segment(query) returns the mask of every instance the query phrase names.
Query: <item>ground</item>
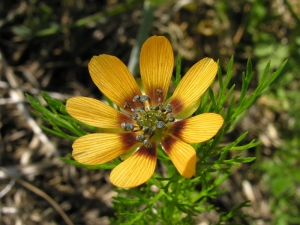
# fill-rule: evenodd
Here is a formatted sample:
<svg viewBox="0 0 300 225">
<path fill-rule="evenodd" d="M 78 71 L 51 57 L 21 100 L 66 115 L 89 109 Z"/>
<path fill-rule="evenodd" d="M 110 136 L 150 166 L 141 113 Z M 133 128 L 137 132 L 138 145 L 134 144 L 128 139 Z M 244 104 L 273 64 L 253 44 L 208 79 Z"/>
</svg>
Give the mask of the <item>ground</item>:
<svg viewBox="0 0 300 225">
<path fill-rule="evenodd" d="M 87 70 L 87 65 L 92 56 L 105 53 L 117 56 L 127 64 L 140 29 L 143 16 L 143 3 L 139 1 L 122 1 L 114 0 L 100 1 L 92 0 L 46 1 L 22 1 L 1 1 L 0 6 L 0 61 L 1 79 L 0 84 L 1 130 L 0 179 L 1 215 L 0 219 L 3 224 L 109 224 L 108 218 L 113 217 L 112 198 L 116 193 L 109 181 L 109 171 L 91 171 L 63 163 L 59 158 L 72 152 L 72 142 L 52 135 L 41 130 L 38 126 L 43 123 L 31 113 L 32 109 L 25 96 L 26 93 L 37 96 L 41 99 L 41 91 L 45 91 L 54 97 L 63 101 L 72 96 L 87 96 L 101 99 L 102 95 L 92 81 Z M 185 1 L 168 1 L 155 7 L 153 21 L 148 35 L 165 35 L 171 42 L 175 55 L 182 54 L 183 72 L 197 61 L 206 56 L 219 60 L 224 75 L 231 55 L 235 56 L 234 76 L 232 83 L 236 83 L 237 89 L 241 86 L 241 72 L 245 70 L 247 59 L 251 56 L 255 69 L 259 58 L 255 53 L 255 29 L 252 36 L 249 35 L 249 21 L 255 23 L 253 12 L 253 4 L 247 1 L 222 1 L 218 2 L 205 0 L 186 5 Z M 222 186 L 228 191 L 214 200 L 214 204 L 226 211 L 246 200 L 251 200 L 251 205 L 241 211 L 249 216 L 239 223 L 263 225 L 271 224 L 273 216 L 269 203 L 270 194 L 260 174 L 256 171 L 253 164 L 245 164 L 233 169 L 232 175 Z M 274 106 L 266 96 L 261 96 L 231 132 L 227 134 L 224 141 L 232 141 L 245 131 L 249 132 L 246 140 L 259 139 L 262 143 L 259 148 L 262 157 L 271 157 L 276 149 L 281 143 L 278 133 L 277 124 L 286 120 L 287 114 L 280 113 L 269 106 Z M 274 35 L 274 39 L 284 41 L 294 27 L 291 13 L 285 5 L 279 1 L 267 1 L 264 6 L 267 10 L 279 11 L 278 18 L 259 25 L 262 30 Z M 212 211 L 195 218 L 198 224 L 211 224 L 220 212 Z M 257 156 L 257 148 L 244 151 L 244 156 Z M 254 79 L 250 88 L 255 88 L 259 79 Z M 219 88 L 215 84 L 214 91 Z"/>
</svg>

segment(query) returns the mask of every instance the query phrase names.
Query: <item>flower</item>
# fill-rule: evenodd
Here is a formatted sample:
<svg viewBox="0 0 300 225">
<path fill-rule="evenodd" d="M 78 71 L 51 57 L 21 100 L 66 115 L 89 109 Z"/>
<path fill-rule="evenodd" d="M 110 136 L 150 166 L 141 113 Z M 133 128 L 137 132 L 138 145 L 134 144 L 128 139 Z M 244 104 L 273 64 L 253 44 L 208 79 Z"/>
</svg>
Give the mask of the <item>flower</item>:
<svg viewBox="0 0 300 225">
<path fill-rule="evenodd" d="M 169 157 L 180 174 L 187 179 L 195 175 L 196 161 L 196 150 L 189 144 L 203 142 L 210 139 L 216 134 L 223 124 L 223 119 L 220 115 L 213 113 L 205 113 L 189 118 L 199 106 L 201 96 L 207 89 L 215 78 L 218 66 L 214 59 L 204 58 L 191 67 L 180 82 L 170 98 L 166 99 L 174 65 L 174 58 L 171 43 L 163 36 L 153 36 L 146 40 L 141 50 L 140 59 L 140 72 L 145 95 L 141 90 L 126 66 L 118 58 L 105 54 L 93 57 L 89 63 L 88 68 L 92 79 L 102 93 L 115 103 L 122 111 L 117 110 L 100 101 L 86 97 L 75 97 L 68 100 L 66 106 L 68 113 L 73 117 L 87 124 L 100 128 L 100 132 L 86 135 L 78 138 L 74 143 L 72 155 L 78 162 L 91 165 L 102 164 L 122 155 L 126 154 L 130 156 L 112 170 L 110 177 L 111 182 L 115 185 L 122 188 L 133 188 L 147 181 L 154 173 L 157 161 L 157 148 L 159 144 Z"/>
</svg>

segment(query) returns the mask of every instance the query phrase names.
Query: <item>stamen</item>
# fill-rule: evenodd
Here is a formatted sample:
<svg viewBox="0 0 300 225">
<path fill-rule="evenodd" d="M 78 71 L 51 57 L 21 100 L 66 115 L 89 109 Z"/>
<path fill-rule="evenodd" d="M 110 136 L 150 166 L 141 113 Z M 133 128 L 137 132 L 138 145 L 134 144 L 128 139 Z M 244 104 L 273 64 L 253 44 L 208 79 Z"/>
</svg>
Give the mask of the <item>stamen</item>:
<svg viewBox="0 0 300 225">
<path fill-rule="evenodd" d="M 133 102 L 135 102 L 140 99 L 140 95 L 136 95 L 135 97 L 134 95 Z"/>
<path fill-rule="evenodd" d="M 161 96 L 163 93 L 164 92 L 160 89 L 157 89 L 156 91 L 159 96 Z"/>
<path fill-rule="evenodd" d="M 134 120 L 137 120 L 139 116 L 137 113 L 134 113 L 132 116 L 133 121 Z"/>
<path fill-rule="evenodd" d="M 149 134 L 150 128 L 145 126 L 144 125 L 143 130 L 144 134 Z"/>
<path fill-rule="evenodd" d="M 169 114 L 170 113 L 172 112 L 172 108 L 171 104 L 167 104 L 166 106 L 166 110 Z"/>
<path fill-rule="evenodd" d="M 161 129 L 167 127 L 165 123 L 162 121 L 157 121 L 156 123 L 156 127 L 159 129 Z"/>
<path fill-rule="evenodd" d="M 144 147 L 148 147 L 147 148 L 152 146 L 152 144 L 148 141 L 150 140 L 145 139 L 143 142 L 143 144 L 146 146 Z"/>
<path fill-rule="evenodd" d="M 143 142 L 146 138 L 146 137 L 143 133 L 142 135 L 138 135 L 136 136 L 136 140 L 139 142 Z"/>
<path fill-rule="evenodd" d="M 141 106 L 143 107 L 138 107 L 134 110 L 137 114 L 138 113 L 145 110 L 145 107 Z"/>
<path fill-rule="evenodd" d="M 121 123 L 121 127 L 126 131 L 133 131 L 134 129 L 134 125 L 131 123 Z"/>
<path fill-rule="evenodd" d="M 147 95 L 144 95 L 140 96 L 140 100 L 139 98 L 140 102 L 144 102 L 143 103 L 149 100 L 149 97 Z"/>
<path fill-rule="evenodd" d="M 158 102 L 161 102 L 162 99 L 161 98 L 162 94 L 163 96 L 163 91 L 161 89 L 157 89 L 156 91 L 158 96 Z"/>
<path fill-rule="evenodd" d="M 154 127 L 148 131 L 149 137 L 152 137 L 155 133 L 155 127 Z"/>
<path fill-rule="evenodd" d="M 129 103 L 127 102 L 125 102 L 124 107 L 124 109 L 128 109 L 131 108 Z"/>
<path fill-rule="evenodd" d="M 127 126 L 128 130 L 133 131 L 134 129 L 134 125 L 132 123 L 128 123 Z"/>
<path fill-rule="evenodd" d="M 126 123 L 121 123 L 121 125 L 122 129 L 126 130 Z"/>
<path fill-rule="evenodd" d="M 149 96 L 145 95 L 136 95 L 135 97 L 134 95 L 133 102 L 136 102 L 138 100 L 143 103 L 149 100 Z"/>
<path fill-rule="evenodd" d="M 163 115 L 157 115 L 156 117 L 157 121 L 164 121 L 165 116 Z"/>
<path fill-rule="evenodd" d="M 139 132 L 139 135 L 136 136 L 136 141 L 142 143 L 146 147 L 151 147 L 152 139 L 158 140 L 162 134 L 163 130 L 167 129 L 169 121 L 174 123 L 175 119 L 172 113 L 172 107 L 170 103 L 165 106 L 161 103 L 155 106 L 145 106 L 137 107 L 133 109 L 131 108 L 129 102 L 125 102 L 124 108 L 130 108 L 132 112 L 131 118 L 136 122 L 132 123 L 121 123 L 121 127 L 126 131 Z M 136 95 L 133 99 L 133 103 L 138 101 L 142 103 L 149 100 L 149 97 L 146 95 Z M 159 89 L 157 89 L 157 93 L 160 98 L 164 93 Z"/>
<path fill-rule="evenodd" d="M 170 114 L 167 114 L 168 120 L 168 122 L 174 122 L 175 120 L 175 118 L 174 118 L 172 113 L 168 113 Z"/>
</svg>

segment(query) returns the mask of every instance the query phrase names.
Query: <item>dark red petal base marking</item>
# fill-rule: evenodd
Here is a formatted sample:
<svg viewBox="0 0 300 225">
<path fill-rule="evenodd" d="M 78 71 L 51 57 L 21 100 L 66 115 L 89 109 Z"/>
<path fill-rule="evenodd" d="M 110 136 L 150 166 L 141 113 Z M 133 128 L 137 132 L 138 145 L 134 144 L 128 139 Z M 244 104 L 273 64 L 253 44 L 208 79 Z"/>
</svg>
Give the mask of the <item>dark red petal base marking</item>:
<svg viewBox="0 0 300 225">
<path fill-rule="evenodd" d="M 124 149 L 128 149 L 135 145 L 136 144 L 137 144 L 136 138 L 136 134 L 132 132 L 128 133 L 125 133 L 119 134 L 121 139 L 122 143 L 124 143 Z"/>
<path fill-rule="evenodd" d="M 126 110 L 127 112 L 132 113 L 133 113 L 131 109 L 136 109 L 137 107 L 141 107 L 145 105 L 139 101 L 133 102 L 133 100 L 134 96 L 131 97 L 133 98 L 128 99 L 127 98 L 124 102 L 124 107 L 123 105 L 122 108 Z M 125 106 L 127 104 L 129 104 L 129 107 L 128 108 L 126 107 Z"/>
<path fill-rule="evenodd" d="M 165 137 L 162 141 L 162 145 L 167 154 L 169 154 L 172 150 L 172 148 L 173 144 L 177 142 L 177 141 L 173 136 L 169 135 Z"/>
<path fill-rule="evenodd" d="M 170 103 L 172 107 L 172 111 L 175 117 L 176 117 L 177 114 L 182 111 L 184 106 L 181 101 L 177 98 L 173 98 L 175 99 L 171 99 L 169 103 Z"/>
<path fill-rule="evenodd" d="M 149 98 L 149 103 L 151 106 L 155 106 L 159 104 L 159 103 L 163 103 L 165 99 L 165 97 L 166 97 L 164 93 L 158 93 L 157 90 L 162 90 L 161 87 L 156 87 L 154 88 L 150 88 L 152 89 L 147 91 L 150 93 L 146 93 L 149 95 L 150 99 Z"/>
<path fill-rule="evenodd" d="M 180 138 L 183 131 L 186 126 L 186 120 L 180 120 L 182 121 L 178 121 L 173 123 L 171 128 L 170 133 L 175 136 Z"/>
<path fill-rule="evenodd" d="M 121 123 L 124 123 L 122 122 L 127 123 L 132 123 L 132 118 L 131 117 L 127 115 L 122 113 L 119 118 L 118 122 L 120 125 L 120 129 L 121 127 Z"/>
<path fill-rule="evenodd" d="M 151 158 L 157 158 L 157 151 L 156 144 L 155 146 L 153 143 L 151 147 L 145 147 L 144 145 L 140 147 L 138 151 L 137 150 L 136 154 L 145 156 Z"/>
</svg>

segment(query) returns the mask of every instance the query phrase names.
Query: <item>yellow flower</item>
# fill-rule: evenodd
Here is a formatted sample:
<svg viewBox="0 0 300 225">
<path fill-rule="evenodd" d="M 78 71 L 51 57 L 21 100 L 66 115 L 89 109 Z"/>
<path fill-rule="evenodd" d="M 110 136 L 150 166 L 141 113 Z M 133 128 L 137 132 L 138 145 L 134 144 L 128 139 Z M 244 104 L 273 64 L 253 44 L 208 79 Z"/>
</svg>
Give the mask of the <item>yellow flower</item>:
<svg viewBox="0 0 300 225">
<path fill-rule="evenodd" d="M 100 128 L 101 132 L 86 135 L 79 138 L 74 142 L 72 156 L 80 163 L 92 165 L 105 163 L 125 153 L 132 153 L 129 157 L 113 169 L 110 175 L 111 182 L 118 187 L 127 188 L 135 187 L 147 181 L 153 175 L 157 161 L 157 146 L 161 146 L 170 158 L 181 175 L 186 178 L 190 178 L 195 174 L 196 160 L 196 153 L 194 148 L 188 144 L 203 142 L 212 138 L 218 131 L 223 123 L 223 119 L 220 115 L 212 113 L 205 113 L 189 118 L 199 106 L 201 96 L 207 89 L 215 78 L 218 66 L 214 59 L 204 58 L 191 67 L 182 79 L 171 97 L 166 100 L 167 92 L 169 87 L 174 65 L 174 58 L 172 48 L 168 40 L 161 36 L 152 36 L 143 45 L 140 56 L 140 72 L 145 94 L 143 95 L 132 75 L 125 65 L 116 57 L 108 55 L 93 56 L 88 66 L 92 79 L 100 90 L 104 94 L 123 110 L 121 112 L 95 99 L 84 97 L 75 97 L 68 100 L 66 106 L 68 113 L 73 117 L 87 124 Z"/>
</svg>

